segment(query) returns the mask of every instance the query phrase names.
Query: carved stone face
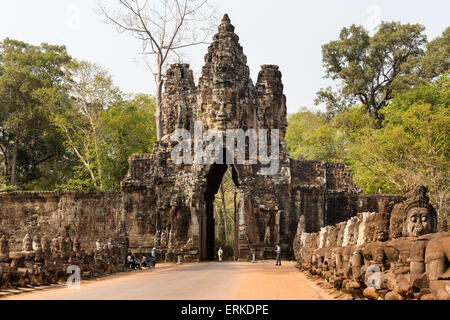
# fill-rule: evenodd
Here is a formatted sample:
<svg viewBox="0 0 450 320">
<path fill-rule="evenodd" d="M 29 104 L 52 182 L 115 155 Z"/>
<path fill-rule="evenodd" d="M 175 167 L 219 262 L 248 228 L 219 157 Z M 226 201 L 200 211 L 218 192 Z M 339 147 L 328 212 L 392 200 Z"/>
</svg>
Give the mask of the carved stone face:
<svg viewBox="0 0 450 320">
<path fill-rule="evenodd" d="M 6 236 L 2 236 L 0 239 L 0 254 L 4 254 L 4 255 L 9 253 L 9 247 L 8 242 Z"/>
<path fill-rule="evenodd" d="M 41 249 L 41 243 L 38 241 L 33 241 L 32 243 L 32 247 L 33 251 L 37 251 Z"/>
<path fill-rule="evenodd" d="M 416 207 L 409 210 L 405 221 L 406 227 L 406 236 L 413 237 L 417 237 L 422 235 L 427 234 L 432 232 L 432 217 L 430 212 L 428 208 L 422 207 Z"/>
<path fill-rule="evenodd" d="M 64 238 L 61 236 L 58 237 L 59 250 L 64 251 L 66 246 L 65 245 Z"/>
<path fill-rule="evenodd" d="M 44 252 L 48 252 L 50 248 L 50 243 L 48 238 L 45 234 L 41 239 L 41 247 Z"/>
<path fill-rule="evenodd" d="M 351 262 L 352 266 L 355 267 L 361 267 L 363 264 L 363 256 L 361 250 L 356 250 L 352 253 Z"/>
<path fill-rule="evenodd" d="M 29 233 L 27 233 L 23 240 L 23 251 L 31 251 L 33 250 L 32 243 L 32 239 Z"/>
<path fill-rule="evenodd" d="M 108 239 L 107 246 L 108 249 L 111 250 L 113 249 L 113 243 L 112 239 Z"/>
<path fill-rule="evenodd" d="M 50 247 L 52 253 L 56 253 L 59 249 L 59 245 L 58 240 L 57 238 L 53 238 L 51 242 Z"/>
<path fill-rule="evenodd" d="M 81 250 L 81 244 L 79 238 L 75 238 L 75 239 L 73 243 L 73 251 L 78 252 L 82 251 Z"/>
<path fill-rule="evenodd" d="M 99 238 L 96 242 L 96 250 L 99 251 L 103 250 L 103 241 L 100 239 Z"/>
<path fill-rule="evenodd" d="M 334 253 L 336 268 L 339 269 L 340 269 L 342 265 L 342 255 L 340 253 L 336 252 Z"/>
</svg>

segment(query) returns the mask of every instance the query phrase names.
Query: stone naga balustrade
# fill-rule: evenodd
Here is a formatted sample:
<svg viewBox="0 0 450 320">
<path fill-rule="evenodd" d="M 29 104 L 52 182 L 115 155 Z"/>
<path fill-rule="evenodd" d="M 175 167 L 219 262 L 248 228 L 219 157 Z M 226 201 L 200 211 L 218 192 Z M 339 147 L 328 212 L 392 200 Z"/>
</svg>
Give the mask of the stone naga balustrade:
<svg viewBox="0 0 450 320">
<path fill-rule="evenodd" d="M 395 205 L 386 201 L 380 201 L 378 212 L 367 212 L 361 213 L 345 222 L 322 228 L 320 232 L 308 234 L 299 227 L 294 243 L 294 252 L 300 269 L 314 275 L 325 279 L 337 289 L 342 290 L 360 298 L 395 300 L 409 299 L 432 300 L 450 300 L 450 233 L 443 232 L 437 233 L 437 216 L 435 210 L 430 203 L 426 188 L 417 186 L 413 191 L 405 195 L 406 201 Z"/>
<path fill-rule="evenodd" d="M 69 234 L 69 227 L 63 228 L 58 236 L 52 239 L 45 235 L 41 238 L 37 234 L 32 237 L 28 232 L 24 238 L 21 252 L 10 252 L 8 238 L 4 233 L 0 238 L 0 290 L 31 285 L 32 286 L 48 285 L 66 281 L 72 273 L 67 271 L 70 266 L 79 266 L 81 279 L 89 279 L 126 270 L 126 258 L 128 251 L 128 240 L 124 223 L 119 223 L 114 236 L 105 243 L 101 240 L 97 240 L 95 250 L 83 251 L 78 235 L 72 240 Z"/>
</svg>

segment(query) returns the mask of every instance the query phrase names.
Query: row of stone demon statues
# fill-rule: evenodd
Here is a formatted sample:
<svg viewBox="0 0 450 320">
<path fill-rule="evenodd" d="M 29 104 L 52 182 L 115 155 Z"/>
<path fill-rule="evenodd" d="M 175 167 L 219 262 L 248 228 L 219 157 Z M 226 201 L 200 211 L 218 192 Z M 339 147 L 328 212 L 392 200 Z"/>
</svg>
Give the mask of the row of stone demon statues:
<svg viewBox="0 0 450 320">
<path fill-rule="evenodd" d="M 28 232 L 23 240 L 23 248 L 21 252 L 10 252 L 7 235 L 3 234 L 0 239 L 0 290 L 30 285 L 34 286 L 54 284 L 68 279 L 72 272 L 70 266 L 79 266 L 80 279 L 88 279 L 125 270 L 128 250 L 128 239 L 124 223 L 120 222 L 113 237 L 106 244 L 101 240 L 96 241 L 94 250 L 82 250 L 80 239 L 76 234 L 73 241 L 69 234 L 69 227 L 63 228 L 58 237 L 51 239 L 45 235 L 40 238 L 37 234 L 32 237 Z"/>
<path fill-rule="evenodd" d="M 335 226 L 329 226 L 314 234 L 306 234 L 299 228 L 294 244 L 295 253 L 299 268 L 311 274 L 325 279 L 337 289 L 350 293 L 356 297 L 374 299 L 396 300 L 409 299 L 432 300 L 450 300 L 450 233 L 437 233 L 437 216 L 434 208 L 430 205 L 426 188 L 418 187 L 406 195 L 406 201 L 397 204 L 380 201 L 378 213 L 363 213 Z"/>
</svg>

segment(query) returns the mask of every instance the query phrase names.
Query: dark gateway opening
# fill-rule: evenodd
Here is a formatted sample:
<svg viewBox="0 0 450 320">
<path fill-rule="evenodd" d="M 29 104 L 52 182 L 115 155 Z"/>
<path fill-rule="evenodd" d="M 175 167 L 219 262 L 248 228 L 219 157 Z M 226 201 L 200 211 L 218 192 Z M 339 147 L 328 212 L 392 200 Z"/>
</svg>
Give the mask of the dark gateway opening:
<svg viewBox="0 0 450 320">
<path fill-rule="evenodd" d="M 202 217 L 201 224 L 201 261 L 215 261 L 215 230 L 214 207 L 214 203 L 215 197 L 218 192 L 224 176 L 228 169 L 228 164 L 215 164 L 212 165 L 207 177 L 207 186 L 204 199 L 205 199 L 205 213 Z M 239 187 L 237 171 L 234 166 L 231 166 L 232 172 L 232 178 L 235 185 Z M 236 257 L 237 254 L 237 245 L 235 244 L 234 248 Z M 235 226 L 235 230 L 237 230 L 236 223 L 236 216 L 234 220 Z M 235 241 L 237 241 L 237 237 L 235 237 Z"/>
</svg>

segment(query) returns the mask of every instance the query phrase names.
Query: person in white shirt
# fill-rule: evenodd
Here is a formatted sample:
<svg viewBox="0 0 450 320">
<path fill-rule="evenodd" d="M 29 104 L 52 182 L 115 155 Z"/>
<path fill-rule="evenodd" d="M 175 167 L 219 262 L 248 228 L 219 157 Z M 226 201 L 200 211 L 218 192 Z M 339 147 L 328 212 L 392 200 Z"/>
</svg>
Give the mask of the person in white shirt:
<svg viewBox="0 0 450 320">
<path fill-rule="evenodd" d="M 223 251 L 221 247 L 219 247 L 218 253 L 219 261 L 222 261 Z"/>
</svg>

